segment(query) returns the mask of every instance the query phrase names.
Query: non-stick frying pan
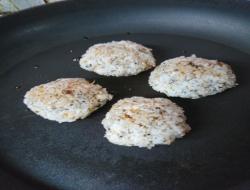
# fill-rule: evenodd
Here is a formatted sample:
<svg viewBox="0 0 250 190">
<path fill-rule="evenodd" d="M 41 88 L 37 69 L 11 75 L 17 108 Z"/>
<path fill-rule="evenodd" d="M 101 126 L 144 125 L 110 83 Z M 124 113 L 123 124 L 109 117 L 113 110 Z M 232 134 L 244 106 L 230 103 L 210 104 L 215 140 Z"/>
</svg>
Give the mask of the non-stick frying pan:
<svg viewBox="0 0 250 190">
<path fill-rule="evenodd" d="M 177 1 L 173 0 L 151 1 L 114 0 L 100 1 L 86 1 L 68 1 L 23 11 L 0 19 L 0 137 L 1 183 L 1 189 L 41 189 L 80 190 L 121 190 L 145 190 L 149 189 L 166 190 L 217 190 L 228 190 L 250 189 L 250 100 L 250 1 L 203 1 L 189 0 Z M 104 138 L 104 130 L 100 123 L 108 109 L 119 99 L 132 96 L 161 97 L 165 96 L 152 90 L 147 82 L 150 71 L 131 77 L 105 77 L 80 69 L 77 61 L 79 57 L 90 46 L 96 43 L 124 39 L 132 40 L 152 48 L 158 64 L 163 60 L 177 56 L 195 54 L 201 57 L 221 60 L 230 64 L 236 73 L 239 86 L 216 95 L 194 100 L 188 99 L 170 98 L 184 108 L 192 131 L 184 138 L 169 146 L 158 146 L 150 150 L 141 148 L 117 146 L 110 143 Z M 36 85 L 63 77 L 83 77 L 104 86 L 115 95 L 114 100 L 84 120 L 61 124 L 43 119 L 28 110 L 22 102 L 25 92 Z"/>
</svg>

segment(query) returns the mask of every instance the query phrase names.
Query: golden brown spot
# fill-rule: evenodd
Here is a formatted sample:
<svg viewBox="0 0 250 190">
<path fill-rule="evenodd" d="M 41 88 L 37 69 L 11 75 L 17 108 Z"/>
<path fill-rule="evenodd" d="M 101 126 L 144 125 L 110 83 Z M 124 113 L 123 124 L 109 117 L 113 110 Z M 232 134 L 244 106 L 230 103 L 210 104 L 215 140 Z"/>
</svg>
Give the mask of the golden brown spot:
<svg viewBox="0 0 250 190">
<path fill-rule="evenodd" d="M 72 95 L 73 94 L 73 90 L 72 90 L 66 89 L 68 90 L 63 90 L 62 93 L 65 94 Z"/>
<path fill-rule="evenodd" d="M 129 111 L 133 113 L 138 113 L 139 110 L 137 109 L 130 109 Z"/>
<path fill-rule="evenodd" d="M 131 116 L 125 113 L 121 118 L 132 122 L 135 122 L 135 119 Z"/>
<path fill-rule="evenodd" d="M 223 66 L 225 64 L 223 62 L 219 62 L 217 63 L 219 66 Z"/>
<path fill-rule="evenodd" d="M 157 120 L 159 118 L 157 116 L 153 116 L 153 121 Z"/>
<path fill-rule="evenodd" d="M 124 117 L 127 118 L 132 119 L 132 117 L 130 115 L 126 114 L 124 114 Z"/>
</svg>

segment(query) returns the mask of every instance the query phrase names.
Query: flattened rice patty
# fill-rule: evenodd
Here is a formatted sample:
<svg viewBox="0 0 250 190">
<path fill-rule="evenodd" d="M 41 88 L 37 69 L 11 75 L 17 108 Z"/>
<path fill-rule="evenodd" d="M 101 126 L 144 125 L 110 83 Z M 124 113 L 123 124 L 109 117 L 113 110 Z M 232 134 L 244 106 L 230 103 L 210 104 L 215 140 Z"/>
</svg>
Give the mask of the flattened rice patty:
<svg viewBox="0 0 250 190">
<path fill-rule="evenodd" d="M 60 79 L 44 84 L 34 87 L 25 94 L 24 102 L 27 106 L 31 110 L 42 117 L 50 120 L 54 120 L 60 123 L 63 122 L 72 122 L 78 119 L 82 119 L 86 117 L 91 113 L 100 107 L 104 105 L 107 101 L 112 99 L 112 95 L 108 94 L 107 90 L 99 85 L 98 84 L 90 83 L 86 80 L 82 78 L 67 78 L 63 79 Z"/>
<path fill-rule="evenodd" d="M 215 60 L 210 60 L 202 58 L 198 58 L 194 55 L 190 57 L 185 57 L 183 56 L 172 59 L 167 60 L 162 63 L 153 70 L 149 78 L 149 85 L 155 90 L 166 94 L 167 96 L 174 97 L 190 98 L 194 99 L 207 96 L 216 94 L 221 92 L 229 88 L 236 86 L 236 77 L 232 70 L 230 66 L 222 62 Z"/>
<path fill-rule="evenodd" d="M 84 70 L 92 71 L 98 74 L 108 76 L 117 76 L 115 77 L 124 76 L 136 75 L 139 73 L 149 69 L 155 66 L 155 60 L 150 49 L 142 45 L 129 41 L 113 41 L 106 43 L 102 43 L 91 46 L 82 57 L 80 60 L 80 64 L 81 68 L 86 69 Z"/>
<path fill-rule="evenodd" d="M 106 115 L 102 122 L 103 125 L 106 130 L 105 137 L 112 143 L 119 145 L 144 147 L 151 148 L 158 144 L 171 144 L 176 138 L 180 138 L 184 136 L 187 132 L 191 130 L 189 126 L 186 122 L 186 117 L 185 117 L 183 109 L 174 103 L 169 100 L 165 98 L 154 98 L 133 97 L 120 100 L 111 107 L 110 111 Z"/>
</svg>

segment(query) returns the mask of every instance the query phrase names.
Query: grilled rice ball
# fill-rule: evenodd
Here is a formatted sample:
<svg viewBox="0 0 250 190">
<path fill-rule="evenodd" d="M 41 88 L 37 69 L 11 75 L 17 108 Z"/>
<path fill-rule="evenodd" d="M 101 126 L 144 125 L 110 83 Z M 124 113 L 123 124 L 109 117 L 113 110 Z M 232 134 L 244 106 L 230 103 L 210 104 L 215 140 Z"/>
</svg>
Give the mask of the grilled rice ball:
<svg viewBox="0 0 250 190">
<path fill-rule="evenodd" d="M 94 72 L 101 75 L 110 76 L 114 76 L 118 77 L 123 76 L 137 75 L 139 73 L 155 67 L 155 60 L 151 51 L 151 49 L 137 43 L 130 41 L 113 41 L 106 43 L 102 43 L 91 46 L 81 58 L 80 61 L 80 67 L 86 70 Z"/>
<path fill-rule="evenodd" d="M 186 122 L 186 117 L 185 117 L 183 109 L 168 99 L 164 98 L 153 98 L 135 97 L 131 97 L 120 100 L 114 104 L 103 120 L 102 123 L 106 131 L 105 136 L 111 143 L 119 145 L 145 147 L 150 149 L 156 145 L 161 144 L 165 144 L 169 145 L 177 138 L 181 138 L 188 132 L 192 129 L 189 126 Z"/>
<path fill-rule="evenodd" d="M 159 92 L 165 93 L 168 97 L 176 97 L 196 99 L 198 98 L 216 94 L 233 87 L 236 86 L 236 77 L 230 66 L 228 64 L 215 60 L 210 60 L 202 58 L 198 58 L 194 55 L 188 57 L 183 56 L 172 59 L 167 60 L 162 63 L 153 70 L 149 78 L 149 85 L 155 90 Z"/>
<path fill-rule="evenodd" d="M 60 123 L 65 122 L 72 122 L 78 119 L 82 119 L 86 117 L 91 113 L 104 105 L 108 101 L 112 99 L 112 95 L 109 94 L 106 89 L 97 84 L 91 83 L 86 80 L 82 78 L 63 78 L 65 79 L 60 79 L 44 84 L 34 87 L 25 94 L 24 101 L 28 108 L 37 114 L 43 117 L 43 118 L 56 121 Z"/>
</svg>

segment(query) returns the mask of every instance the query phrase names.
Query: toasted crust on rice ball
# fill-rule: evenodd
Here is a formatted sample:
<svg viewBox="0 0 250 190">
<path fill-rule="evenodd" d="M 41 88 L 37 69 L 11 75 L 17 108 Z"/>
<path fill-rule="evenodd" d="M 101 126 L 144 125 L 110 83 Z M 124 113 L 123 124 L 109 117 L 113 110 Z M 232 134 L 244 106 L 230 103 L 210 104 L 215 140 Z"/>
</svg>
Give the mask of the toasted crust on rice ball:
<svg viewBox="0 0 250 190">
<path fill-rule="evenodd" d="M 112 99 L 112 95 L 109 94 L 106 89 L 97 84 L 90 83 L 86 80 L 82 78 L 66 78 L 64 79 L 60 79 L 44 84 L 39 85 L 34 87 L 25 94 L 24 101 L 28 108 L 37 114 L 43 117 L 43 118 L 56 121 L 60 123 L 63 122 L 72 122 L 78 119 L 82 119 L 88 116 L 88 115 L 102 106 L 108 101 Z"/>
<path fill-rule="evenodd" d="M 81 58 L 80 61 L 80 67 L 86 70 L 94 72 L 101 75 L 110 76 L 117 76 L 115 77 L 124 76 L 136 75 L 139 73 L 155 67 L 155 60 L 151 51 L 151 49 L 137 43 L 130 41 L 113 41 L 106 43 L 102 43 L 91 46 Z"/>
<path fill-rule="evenodd" d="M 161 144 L 165 144 L 169 145 L 177 138 L 181 138 L 188 132 L 192 129 L 189 126 L 186 122 L 186 117 L 185 117 L 183 109 L 171 101 L 165 98 L 153 98 L 135 97 L 131 97 L 120 100 L 111 107 L 110 111 L 106 115 L 102 122 L 103 125 L 106 130 L 105 136 L 111 143 L 119 145 L 130 146 L 146 147 L 150 149 L 156 145 Z"/>
<path fill-rule="evenodd" d="M 159 92 L 165 93 L 168 97 L 178 97 L 195 99 L 219 93 L 229 88 L 236 86 L 236 77 L 230 66 L 228 64 L 215 60 L 210 60 L 202 58 L 198 58 L 194 55 L 188 57 L 183 56 L 172 59 L 167 60 L 162 63 L 153 70 L 150 75 L 149 80 L 149 85 L 155 90 Z"/>
</svg>

